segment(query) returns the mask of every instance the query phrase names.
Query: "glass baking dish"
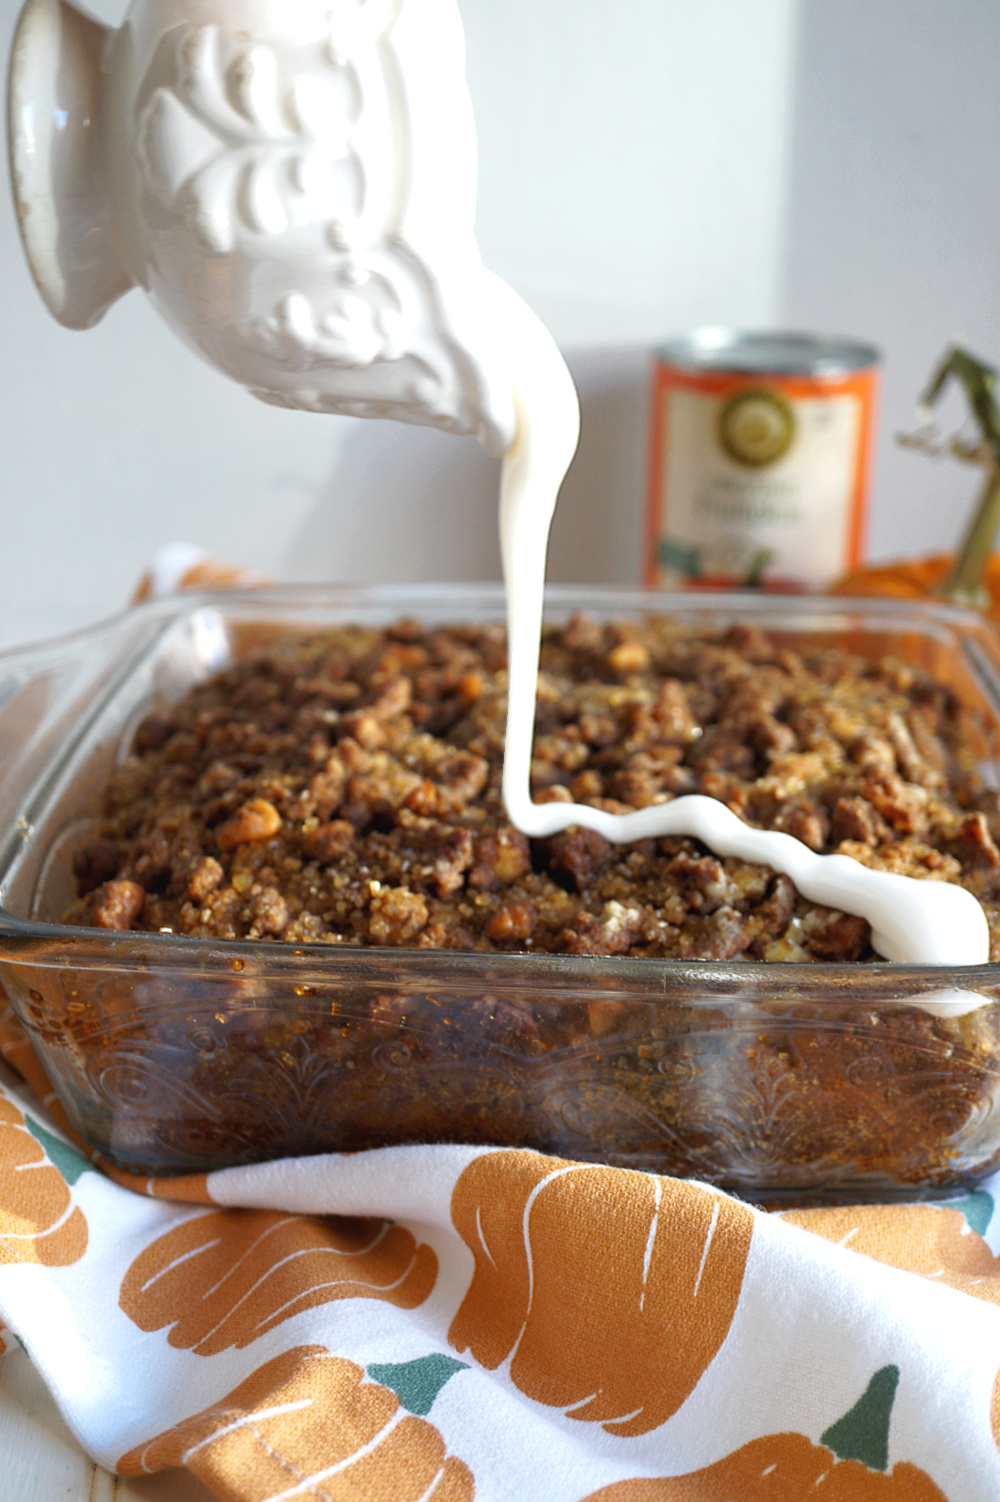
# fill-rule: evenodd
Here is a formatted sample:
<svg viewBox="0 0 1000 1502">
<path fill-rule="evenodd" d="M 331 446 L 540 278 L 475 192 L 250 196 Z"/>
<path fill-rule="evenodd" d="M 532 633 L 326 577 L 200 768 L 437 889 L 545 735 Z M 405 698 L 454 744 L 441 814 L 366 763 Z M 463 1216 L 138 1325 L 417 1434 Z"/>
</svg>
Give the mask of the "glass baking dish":
<svg viewBox="0 0 1000 1502">
<path fill-rule="evenodd" d="M 147 604 L 72 637 L 0 655 L 0 979 L 77 1131 L 121 1166 L 149 1173 L 189 1172 L 292 1155 L 436 1140 L 526 1146 L 564 1156 L 698 1178 L 760 1200 L 915 1197 L 968 1187 L 1000 1165 L 1000 964 L 954 970 L 884 964 L 778 964 L 304 947 L 72 928 L 57 921 L 72 897 L 71 860 L 89 830 L 103 781 L 151 704 L 170 700 L 269 636 L 345 621 L 381 623 L 406 615 L 429 623 L 503 619 L 502 592 L 495 586 L 322 588 L 306 587 L 182 597 Z M 554 587 L 546 606 L 553 621 L 582 609 L 607 620 L 659 611 L 702 631 L 749 619 L 791 643 L 842 644 L 864 655 L 892 654 L 927 669 L 983 714 L 982 772 L 995 785 L 1000 753 L 1000 641 L 980 617 L 938 604 L 744 595 L 697 596 Z"/>
</svg>

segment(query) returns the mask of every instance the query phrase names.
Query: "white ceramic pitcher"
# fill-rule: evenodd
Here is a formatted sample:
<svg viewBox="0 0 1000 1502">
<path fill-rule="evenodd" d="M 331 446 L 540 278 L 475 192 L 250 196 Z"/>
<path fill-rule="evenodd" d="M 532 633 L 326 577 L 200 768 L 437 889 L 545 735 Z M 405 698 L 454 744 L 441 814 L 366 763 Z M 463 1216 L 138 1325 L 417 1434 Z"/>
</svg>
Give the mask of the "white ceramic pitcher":
<svg viewBox="0 0 1000 1502">
<path fill-rule="evenodd" d="M 122 28 L 112 32 L 64 0 L 27 0 L 15 36 L 8 102 L 12 176 L 21 231 L 34 279 L 52 314 L 69 328 L 89 328 L 132 286 L 142 286 L 175 331 L 214 365 L 266 401 L 307 410 L 399 418 L 477 435 L 493 453 L 507 448 L 515 430 L 509 375 L 498 363 L 500 307 L 495 280 L 483 269 L 474 235 L 476 156 L 474 122 L 464 76 L 464 40 L 455 0 L 133 0 Z"/>
</svg>

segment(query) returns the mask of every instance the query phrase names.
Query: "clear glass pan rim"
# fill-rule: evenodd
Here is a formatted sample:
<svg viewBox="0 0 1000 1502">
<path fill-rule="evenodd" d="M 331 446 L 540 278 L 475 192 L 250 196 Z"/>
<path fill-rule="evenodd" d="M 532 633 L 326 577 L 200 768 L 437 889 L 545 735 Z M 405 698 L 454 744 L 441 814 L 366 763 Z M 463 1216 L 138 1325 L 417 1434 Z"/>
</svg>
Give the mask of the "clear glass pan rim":
<svg viewBox="0 0 1000 1502">
<path fill-rule="evenodd" d="M 504 604 L 504 585 L 497 581 L 446 581 L 442 583 L 345 584 L 284 583 L 244 589 L 192 591 L 130 605 L 78 630 L 0 649 L 0 670 L 19 658 L 27 659 L 90 641 L 129 619 L 169 620 L 211 606 L 239 607 L 242 615 L 253 614 L 256 606 L 354 605 L 367 610 L 397 608 L 479 604 L 496 609 Z M 546 585 L 546 607 L 616 604 L 618 608 L 683 614 L 802 617 L 866 615 L 894 622 L 899 630 L 917 622 L 1000 636 L 995 625 L 975 610 L 938 600 L 734 591 L 665 591 L 633 586 L 552 583 Z"/>
</svg>

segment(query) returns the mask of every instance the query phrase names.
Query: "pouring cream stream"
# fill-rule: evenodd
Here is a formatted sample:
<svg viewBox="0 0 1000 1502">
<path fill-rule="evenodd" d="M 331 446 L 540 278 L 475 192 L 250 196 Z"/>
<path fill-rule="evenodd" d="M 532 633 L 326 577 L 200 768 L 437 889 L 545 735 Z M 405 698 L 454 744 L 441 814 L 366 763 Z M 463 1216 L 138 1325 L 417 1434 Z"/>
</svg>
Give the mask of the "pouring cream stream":
<svg viewBox="0 0 1000 1502">
<path fill-rule="evenodd" d="M 984 911 L 975 897 L 961 886 L 872 870 L 844 855 L 819 856 L 791 835 L 752 828 L 716 799 L 695 794 L 619 816 L 581 804 L 534 804 L 529 790 L 536 700 L 547 542 L 559 488 L 577 447 L 580 411 L 573 380 L 547 328 L 508 286 L 491 277 L 498 308 L 498 325 L 505 327 L 513 382 L 516 436 L 502 463 L 500 531 L 508 617 L 509 687 L 502 797 L 511 822 L 529 837 L 547 837 L 574 825 L 592 829 L 614 844 L 678 834 L 698 839 L 717 854 L 765 864 L 786 875 L 808 900 L 868 919 L 874 948 L 884 959 L 915 964 L 970 965 L 989 961 L 989 931 Z M 969 997 L 955 995 L 955 1003 L 968 1005 Z"/>
</svg>

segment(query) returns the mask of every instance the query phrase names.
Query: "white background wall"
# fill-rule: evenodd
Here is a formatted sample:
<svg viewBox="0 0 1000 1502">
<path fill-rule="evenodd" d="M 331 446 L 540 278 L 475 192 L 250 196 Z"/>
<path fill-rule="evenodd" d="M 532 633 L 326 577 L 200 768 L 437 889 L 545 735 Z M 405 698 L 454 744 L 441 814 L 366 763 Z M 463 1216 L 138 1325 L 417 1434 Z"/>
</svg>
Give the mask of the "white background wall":
<svg viewBox="0 0 1000 1502">
<path fill-rule="evenodd" d="M 584 403 L 584 440 L 560 507 L 551 560 L 555 578 L 635 578 L 644 467 L 646 350 L 667 334 L 705 322 L 760 326 L 780 322 L 876 338 L 890 354 L 872 546 L 878 555 L 951 541 L 975 484 L 969 472 L 892 451 L 890 431 L 907 421 L 913 395 L 949 334 L 1000 360 L 1000 10 L 992 0 L 461 0 L 481 152 L 479 230 L 485 260 L 532 302 L 570 353 Z M 470 443 L 425 430 L 293 414 L 263 407 L 200 364 L 161 326 L 138 292 L 129 294 L 94 332 L 69 334 L 51 321 L 28 278 L 6 194 L 0 189 L 0 540 L 4 562 L 0 638 L 10 640 L 90 618 L 118 606 L 153 549 L 180 537 L 277 576 L 338 579 L 495 577 L 495 466 Z M 6 52 L 19 0 L 0 0 L 0 46 Z M 90 0 L 102 20 L 118 23 L 125 0 Z"/>
<path fill-rule="evenodd" d="M 1000 7 L 995 0 L 803 0 L 799 26 L 785 303 L 788 320 L 809 327 L 858 333 L 874 339 L 888 353 L 871 545 L 874 556 L 931 551 L 955 542 L 980 482 L 979 474 L 951 461 L 934 462 L 897 447 L 894 434 L 913 425 L 915 397 L 944 347 L 956 337 L 988 361 L 1000 365 Z M 964 409 L 956 399 L 948 412 L 959 421 Z"/>
</svg>

